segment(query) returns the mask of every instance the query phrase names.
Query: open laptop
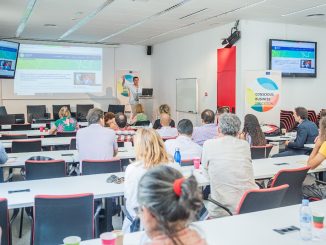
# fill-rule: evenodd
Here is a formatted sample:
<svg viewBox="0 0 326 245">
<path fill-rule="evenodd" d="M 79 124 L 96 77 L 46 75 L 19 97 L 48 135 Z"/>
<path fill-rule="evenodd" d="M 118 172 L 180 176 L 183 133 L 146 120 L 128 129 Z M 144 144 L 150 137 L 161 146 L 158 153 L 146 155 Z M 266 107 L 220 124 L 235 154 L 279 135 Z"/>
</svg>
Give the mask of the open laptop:
<svg viewBox="0 0 326 245">
<path fill-rule="evenodd" d="M 143 88 L 142 91 L 142 95 L 140 96 L 147 97 L 152 97 L 153 95 L 153 88 Z"/>
</svg>

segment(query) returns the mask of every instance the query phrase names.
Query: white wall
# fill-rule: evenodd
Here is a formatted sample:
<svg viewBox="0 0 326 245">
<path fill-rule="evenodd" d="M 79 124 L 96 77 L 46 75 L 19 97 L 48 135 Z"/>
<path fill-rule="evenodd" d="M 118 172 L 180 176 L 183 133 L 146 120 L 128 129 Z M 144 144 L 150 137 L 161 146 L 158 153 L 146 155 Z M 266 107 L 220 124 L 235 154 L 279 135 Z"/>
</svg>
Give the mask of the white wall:
<svg viewBox="0 0 326 245">
<path fill-rule="evenodd" d="M 155 100 L 154 107 L 157 107 L 161 104 L 166 103 L 171 106 L 172 113 L 174 118 L 179 119 L 186 117 L 195 120 L 199 123 L 199 116 L 195 117 L 194 115 L 182 114 L 176 115 L 176 78 L 199 78 L 199 112 L 207 108 L 216 110 L 216 99 L 217 89 L 216 85 L 217 75 L 217 49 L 221 47 L 221 38 L 225 37 L 229 35 L 232 24 L 204 31 L 166 42 L 154 46 L 153 50 L 152 67 L 152 78 L 154 89 L 154 94 Z M 209 93 L 207 97 L 203 96 L 205 92 Z"/>
<path fill-rule="evenodd" d="M 246 70 L 261 70 L 268 69 L 268 62 L 269 56 L 268 51 L 269 39 L 284 39 L 306 41 L 317 41 L 317 78 L 283 78 L 282 88 L 281 107 L 283 109 L 293 110 L 296 106 L 301 106 L 318 111 L 322 108 L 326 108 L 325 92 L 326 90 L 326 32 L 325 28 L 320 28 L 308 26 L 303 26 L 275 23 L 259 22 L 253 21 L 241 20 L 241 27 L 242 34 L 241 43 L 241 55 L 239 56 L 241 65 L 239 72 L 242 72 Z M 238 83 L 242 84 L 242 74 L 240 74 Z"/>
<path fill-rule="evenodd" d="M 152 87 L 151 80 L 151 57 L 146 55 L 146 51 L 144 46 L 126 45 L 121 45 L 121 46 L 114 48 L 114 52 L 107 52 L 113 55 L 112 62 L 106 62 L 105 59 L 111 59 L 111 57 L 105 57 L 106 53 L 104 49 L 103 75 L 104 84 L 108 85 L 109 90 L 107 95 L 98 97 L 90 95 L 83 99 L 78 98 L 78 99 L 69 98 L 69 94 L 64 98 L 50 98 L 38 99 L 34 98 L 26 99 L 27 98 L 21 99 L 18 97 L 8 96 L 7 92 L 13 94 L 13 91 L 8 91 L 8 89 L 13 90 L 13 86 L 8 86 L 4 83 L 13 83 L 13 80 L 0 80 L 0 99 L 3 105 L 5 105 L 8 113 L 26 113 L 26 105 L 29 104 L 31 105 L 46 104 L 48 112 L 52 112 L 52 104 L 65 104 L 69 103 L 74 111 L 76 104 L 95 104 L 95 106 L 100 107 L 104 110 L 107 110 L 108 104 L 112 103 L 116 103 L 115 71 L 123 69 L 140 71 L 141 87 Z"/>
</svg>

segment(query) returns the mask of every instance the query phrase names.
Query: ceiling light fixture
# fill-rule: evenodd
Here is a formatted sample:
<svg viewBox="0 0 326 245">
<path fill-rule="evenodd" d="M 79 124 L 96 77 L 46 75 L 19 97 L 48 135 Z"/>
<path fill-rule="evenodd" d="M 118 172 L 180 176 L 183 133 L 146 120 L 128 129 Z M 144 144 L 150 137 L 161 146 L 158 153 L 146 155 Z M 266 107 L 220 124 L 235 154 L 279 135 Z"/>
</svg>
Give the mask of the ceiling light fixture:
<svg viewBox="0 0 326 245">
<path fill-rule="evenodd" d="M 204 8 L 204 9 L 199 10 L 192 13 L 186 15 L 178 19 L 181 19 L 179 20 L 183 19 L 190 18 L 188 17 L 196 15 L 204 11 L 208 10 L 208 8 Z"/>
<path fill-rule="evenodd" d="M 79 29 L 90 21 L 100 12 L 106 7 L 111 4 L 115 0 L 107 0 L 96 9 L 82 19 L 71 28 L 58 38 L 58 40 L 62 40 L 74 32 Z"/>
<path fill-rule="evenodd" d="M 29 0 L 26 8 L 20 21 L 20 23 L 16 31 L 16 36 L 17 38 L 21 35 L 24 30 L 29 19 L 33 11 L 35 5 L 37 1 L 38 0 Z"/>
<path fill-rule="evenodd" d="M 326 14 L 322 14 L 318 13 L 320 14 L 310 14 L 305 16 L 308 18 L 315 18 L 324 17 L 325 15 Z"/>
<path fill-rule="evenodd" d="M 291 12 L 286 14 L 280 15 L 283 17 L 284 17 L 300 13 L 310 10 L 318 8 L 325 6 L 326 6 L 326 4 L 321 4 L 316 6 L 315 6 L 304 9 L 297 11 Z"/>
<path fill-rule="evenodd" d="M 179 7 L 183 6 L 183 5 L 192 0 L 184 0 L 180 2 L 179 3 L 168 8 L 153 15 L 146 17 L 146 18 L 139 21 L 117 32 L 109 35 L 99 40 L 98 42 L 102 42 L 113 37 L 114 37 L 127 31 L 141 25 L 150 20 L 157 17 L 162 16 L 170 12 Z"/>
</svg>

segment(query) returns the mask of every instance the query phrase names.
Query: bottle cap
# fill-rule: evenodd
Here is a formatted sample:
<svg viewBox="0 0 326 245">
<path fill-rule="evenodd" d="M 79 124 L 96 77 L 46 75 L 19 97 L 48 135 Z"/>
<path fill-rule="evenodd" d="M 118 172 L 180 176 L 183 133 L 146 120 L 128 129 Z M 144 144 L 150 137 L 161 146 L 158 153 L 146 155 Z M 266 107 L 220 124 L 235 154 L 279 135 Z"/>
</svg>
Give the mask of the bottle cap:
<svg viewBox="0 0 326 245">
<path fill-rule="evenodd" d="M 309 205 L 309 200 L 307 199 L 303 199 L 302 201 L 302 205 L 307 206 Z"/>
<path fill-rule="evenodd" d="M 176 149 L 175 147 L 175 151 L 179 151 L 179 150 L 178 146 Z"/>
</svg>

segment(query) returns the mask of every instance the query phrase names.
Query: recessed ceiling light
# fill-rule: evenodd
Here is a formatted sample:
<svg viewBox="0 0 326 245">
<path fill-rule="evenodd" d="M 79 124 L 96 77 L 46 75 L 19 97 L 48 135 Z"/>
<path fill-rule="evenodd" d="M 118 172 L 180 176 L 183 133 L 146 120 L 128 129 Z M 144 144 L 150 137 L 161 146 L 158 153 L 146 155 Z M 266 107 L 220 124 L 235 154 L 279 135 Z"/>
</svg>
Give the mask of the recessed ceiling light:
<svg viewBox="0 0 326 245">
<path fill-rule="evenodd" d="M 44 24 L 45 27 L 57 27 L 57 25 L 55 24 L 51 24 L 47 23 L 49 24 Z"/>
<path fill-rule="evenodd" d="M 310 14 L 305 16 L 309 18 L 314 17 L 324 17 L 325 15 L 326 14 L 322 14 L 318 13 L 320 14 Z"/>
</svg>

